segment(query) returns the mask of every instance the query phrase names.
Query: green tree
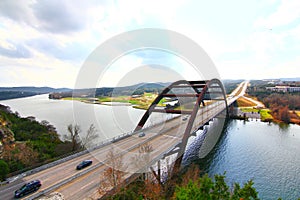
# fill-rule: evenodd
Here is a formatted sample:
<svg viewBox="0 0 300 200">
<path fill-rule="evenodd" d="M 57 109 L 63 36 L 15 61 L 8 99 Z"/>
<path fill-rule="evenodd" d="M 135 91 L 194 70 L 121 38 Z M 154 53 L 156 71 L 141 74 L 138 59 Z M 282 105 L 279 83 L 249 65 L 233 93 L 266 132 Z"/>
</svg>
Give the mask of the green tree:
<svg viewBox="0 0 300 200">
<path fill-rule="evenodd" d="M 213 180 L 206 174 L 195 181 L 191 181 L 186 185 L 176 187 L 174 198 L 180 200 L 219 200 L 238 200 L 242 199 L 247 200 L 258 200 L 257 192 L 253 186 L 253 181 L 249 181 L 241 188 L 239 184 L 235 183 L 234 189 L 232 193 L 231 193 L 229 188 L 225 181 L 225 175 L 215 175 L 214 180 Z"/>
<path fill-rule="evenodd" d="M 9 167 L 7 163 L 3 160 L 0 160 L 0 181 L 6 180 L 5 179 L 6 177 L 9 172 Z"/>
</svg>

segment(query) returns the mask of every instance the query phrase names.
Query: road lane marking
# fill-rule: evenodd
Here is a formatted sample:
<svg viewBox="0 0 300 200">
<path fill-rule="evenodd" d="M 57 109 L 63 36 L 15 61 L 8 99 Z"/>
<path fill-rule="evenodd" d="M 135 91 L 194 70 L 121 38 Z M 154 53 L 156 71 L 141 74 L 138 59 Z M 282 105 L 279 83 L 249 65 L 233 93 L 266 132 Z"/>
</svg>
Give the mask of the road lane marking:
<svg viewBox="0 0 300 200">
<path fill-rule="evenodd" d="M 172 138 L 178 139 L 180 138 L 176 136 L 166 135 L 162 135 L 164 136 Z"/>
<path fill-rule="evenodd" d="M 80 190 L 82 190 L 87 187 L 90 186 L 90 185 L 95 183 L 95 181 L 91 181 L 91 182 L 81 187 Z"/>
</svg>

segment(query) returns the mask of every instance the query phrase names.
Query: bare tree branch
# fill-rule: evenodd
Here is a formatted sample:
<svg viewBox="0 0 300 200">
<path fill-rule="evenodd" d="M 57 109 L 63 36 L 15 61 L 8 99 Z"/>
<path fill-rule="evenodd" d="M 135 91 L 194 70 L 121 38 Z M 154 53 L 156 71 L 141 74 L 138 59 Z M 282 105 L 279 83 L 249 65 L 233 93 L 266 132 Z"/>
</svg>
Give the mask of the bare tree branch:
<svg viewBox="0 0 300 200">
<path fill-rule="evenodd" d="M 99 135 L 97 135 L 97 131 L 94 125 L 95 124 L 91 124 L 88 130 L 87 131 L 86 137 L 82 139 L 82 143 L 81 141 L 82 147 L 87 148 L 91 147 L 93 145 L 93 141 L 99 137 Z"/>
<path fill-rule="evenodd" d="M 117 192 L 120 188 L 119 187 L 122 182 L 124 181 L 124 177 L 126 173 L 125 171 L 127 167 L 124 165 L 123 160 L 123 156 L 119 154 L 121 153 L 115 152 L 113 148 L 111 148 L 106 156 L 107 158 L 107 164 L 108 166 L 104 171 L 101 177 L 100 178 L 100 185 L 98 189 L 98 193 L 102 195 L 106 193 L 112 189 L 115 189 Z"/>
<path fill-rule="evenodd" d="M 64 135 L 65 140 L 68 140 L 72 142 L 72 151 L 78 150 L 80 146 L 81 141 L 79 135 L 79 134 L 81 131 L 80 126 L 76 124 L 74 127 L 72 124 L 69 124 L 67 128 L 67 129 L 69 133 L 69 135 Z"/>
</svg>

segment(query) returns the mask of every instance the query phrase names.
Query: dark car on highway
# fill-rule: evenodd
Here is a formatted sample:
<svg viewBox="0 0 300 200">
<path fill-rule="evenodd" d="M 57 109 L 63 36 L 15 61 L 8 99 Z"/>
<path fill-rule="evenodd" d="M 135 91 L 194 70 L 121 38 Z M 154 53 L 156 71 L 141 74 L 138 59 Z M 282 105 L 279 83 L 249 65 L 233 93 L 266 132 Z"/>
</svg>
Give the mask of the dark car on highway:
<svg viewBox="0 0 300 200">
<path fill-rule="evenodd" d="M 143 132 L 141 132 L 137 135 L 140 137 L 144 137 L 145 135 L 145 133 Z"/>
<path fill-rule="evenodd" d="M 15 198 L 19 198 L 25 195 L 36 191 L 40 188 L 42 184 L 41 185 L 41 181 L 37 180 L 36 180 L 29 182 L 24 185 L 19 189 L 15 191 Z"/>
<path fill-rule="evenodd" d="M 86 167 L 91 165 L 92 163 L 92 161 L 90 160 L 86 160 L 82 161 L 80 164 L 77 165 L 76 169 L 79 170 L 80 170 Z"/>
</svg>

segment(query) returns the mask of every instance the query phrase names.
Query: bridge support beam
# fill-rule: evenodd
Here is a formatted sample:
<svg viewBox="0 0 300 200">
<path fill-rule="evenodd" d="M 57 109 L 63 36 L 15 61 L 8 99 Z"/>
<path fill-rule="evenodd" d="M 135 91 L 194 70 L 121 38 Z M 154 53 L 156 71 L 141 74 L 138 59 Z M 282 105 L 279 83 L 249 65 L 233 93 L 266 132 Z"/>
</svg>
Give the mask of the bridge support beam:
<svg viewBox="0 0 300 200">
<path fill-rule="evenodd" d="M 177 150 L 176 148 L 177 157 L 174 166 L 173 171 L 173 175 L 179 172 L 181 164 L 188 140 L 192 133 L 197 130 L 191 130 L 196 127 L 194 127 L 194 122 L 198 114 L 200 107 L 209 107 L 213 103 L 223 101 L 225 105 L 227 114 L 229 113 L 228 110 L 227 100 L 225 90 L 221 81 L 217 79 L 211 79 L 213 80 L 197 81 L 189 81 L 183 80 L 177 81 L 173 83 L 169 86 L 164 89 L 153 102 L 143 116 L 135 129 L 135 131 L 142 129 L 152 113 L 155 112 L 172 113 L 190 115 L 189 119 L 184 132 L 183 136 L 181 140 L 181 144 Z M 178 107 L 181 109 L 174 109 L 177 108 L 172 106 L 164 109 L 160 108 L 156 108 L 160 101 L 166 97 L 171 98 L 177 98 L 178 102 Z M 159 170 L 157 175 L 152 169 L 154 176 L 159 180 L 161 179 Z M 184 103 L 187 103 L 187 106 L 191 109 L 185 109 Z M 158 163 L 159 167 L 158 168 L 160 171 L 160 163 Z M 183 99 L 185 98 L 194 98 L 192 99 Z"/>
<path fill-rule="evenodd" d="M 161 186 L 162 188 L 163 186 L 163 185 L 161 177 L 161 169 L 160 160 L 158 160 L 157 163 L 157 168 L 158 168 L 157 172 L 152 168 L 154 167 L 150 167 L 150 169 L 152 173 L 156 179 L 157 181 Z"/>
</svg>

